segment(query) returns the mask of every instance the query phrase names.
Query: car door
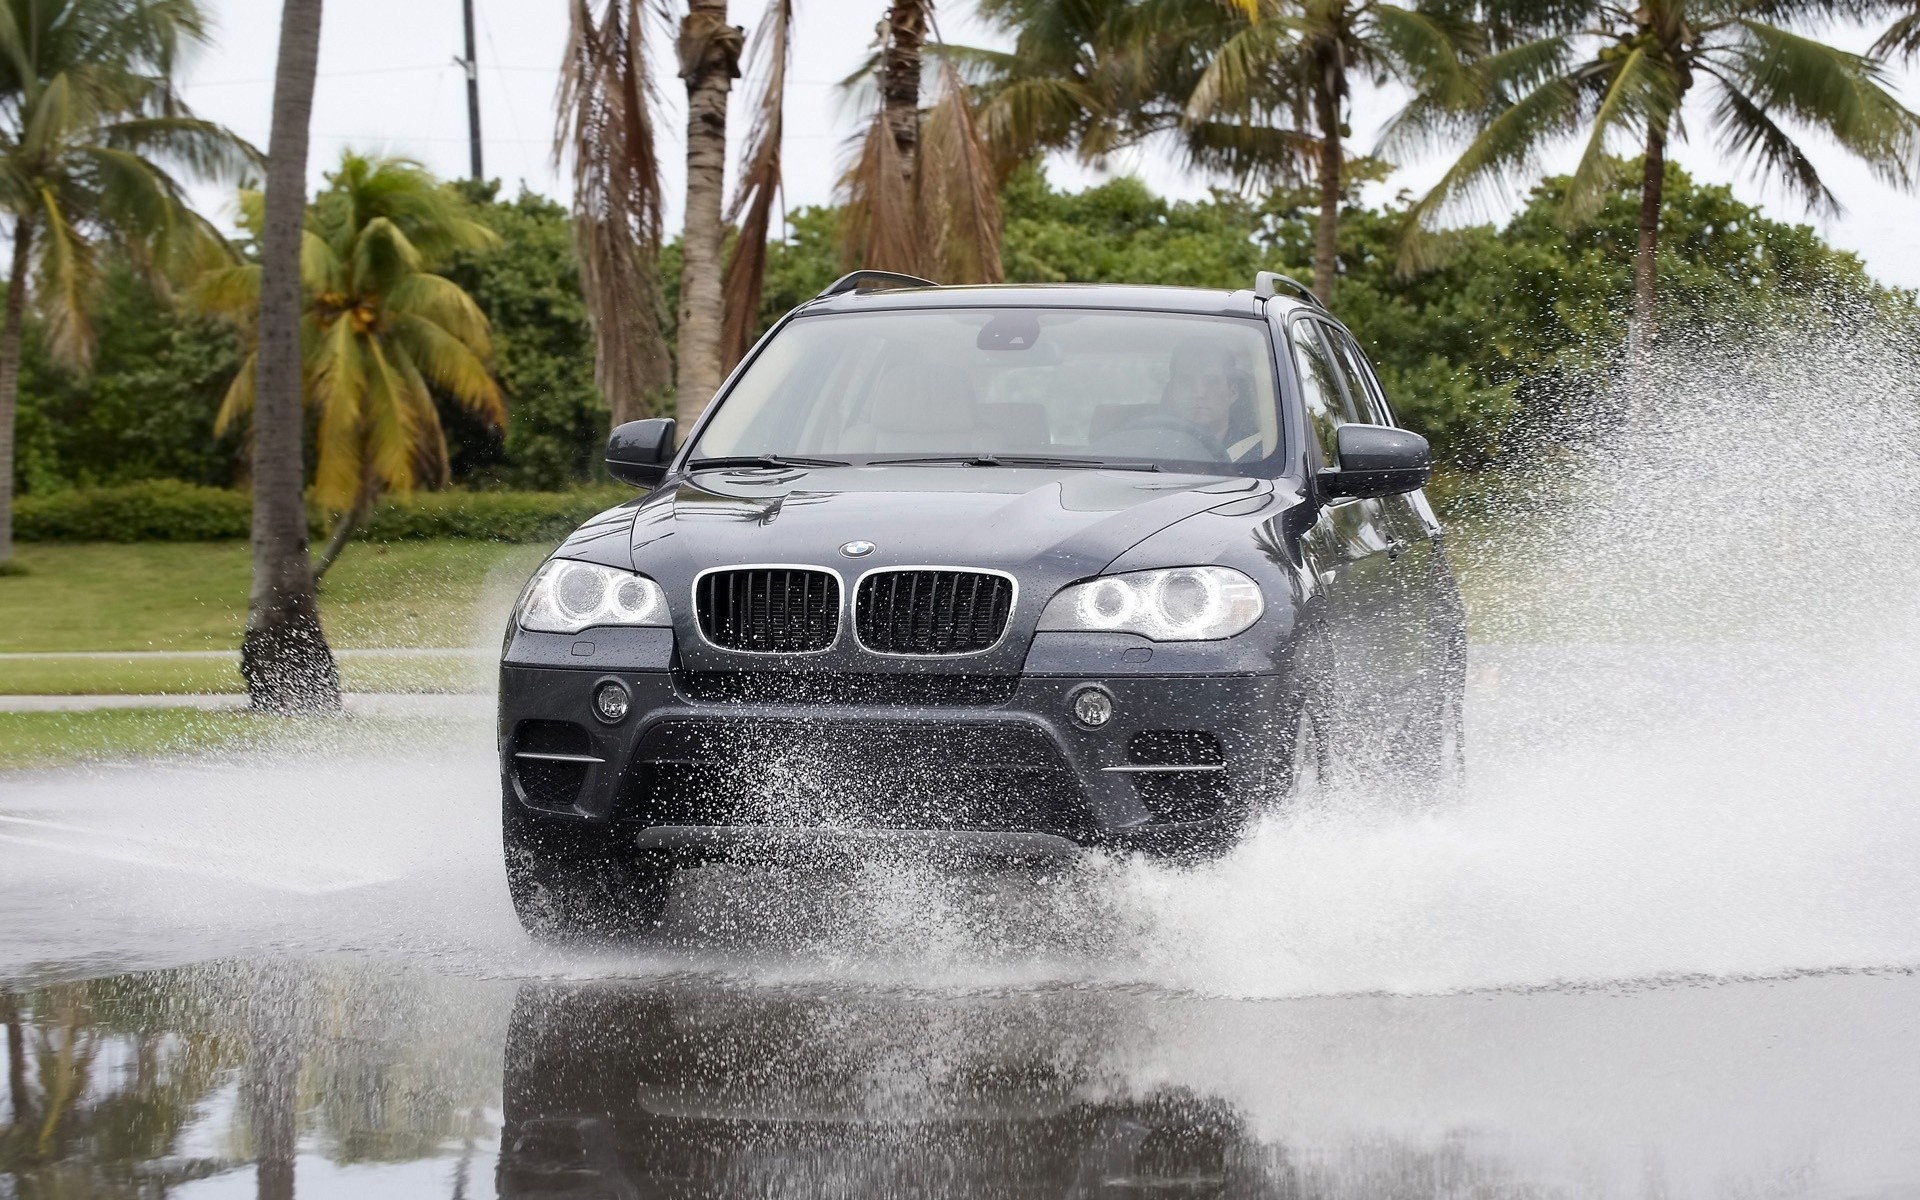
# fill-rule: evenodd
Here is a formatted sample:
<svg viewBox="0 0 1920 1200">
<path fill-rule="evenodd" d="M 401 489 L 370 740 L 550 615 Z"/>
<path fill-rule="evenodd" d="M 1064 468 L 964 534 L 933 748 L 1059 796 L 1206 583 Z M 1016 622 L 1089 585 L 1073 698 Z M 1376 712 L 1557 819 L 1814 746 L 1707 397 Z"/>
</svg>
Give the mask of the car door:
<svg viewBox="0 0 1920 1200">
<path fill-rule="evenodd" d="M 1441 623 L 1435 610 L 1436 547 L 1431 511 L 1418 491 L 1374 499 L 1376 530 L 1386 541 L 1387 568 L 1378 574 L 1382 592 L 1373 611 L 1381 670 L 1395 683 L 1392 691 L 1377 700 L 1393 713 L 1392 728 L 1405 731 L 1427 716 L 1432 699 L 1432 684 L 1444 660 L 1444 648 L 1435 644 Z M 1318 327 L 1327 341 L 1353 413 L 1363 422 L 1381 425 L 1395 424 L 1377 377 L 1349 331 L 1333 323 L 1320 320 Z"/>
<path fill-rule="evenodd" d="M 1317 514 L 1303 541 L 1303 551 L 1323 598 L 1323 630 L 1329 657 L 1329 747 L 1339 760 L 1356 765 L 1381 758 L 1390 727 L 1384 703 L 1401 689 L 1404 668 L 1401 636 L 1393 624 L 1397 605 L 1391 535 L 1380 499 L 1344 497 L 1335 499 L 1316 498 Z M 1358 419 L 1322 322 L 1302 314 L 1288 321 L 1287 334 L 1310 436 L 1306 451 L 1313 474 L 1334 465 L 1336 429 Z"/>
</svg>

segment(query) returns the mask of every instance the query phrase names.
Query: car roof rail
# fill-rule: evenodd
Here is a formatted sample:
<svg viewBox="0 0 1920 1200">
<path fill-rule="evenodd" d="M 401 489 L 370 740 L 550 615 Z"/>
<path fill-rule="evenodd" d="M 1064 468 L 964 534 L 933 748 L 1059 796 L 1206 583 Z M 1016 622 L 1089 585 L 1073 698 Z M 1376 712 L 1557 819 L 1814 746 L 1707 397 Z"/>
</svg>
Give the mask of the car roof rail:
<svg viewBox="0 0 1920 1200">
<path fill-rule="evenodd" d="M 877 280 L 893 286 L 912 287 L 936 287 L 940 285 L 933 281 L 898 272 L 870 269 L 860 269 L 848 273 L 835 280 L 817 295 L 815 299 L 822 299 L 856 290 L 863 280 Z"/>
<path fill-rule="evenodd" d="M 1296 297 L 1326 312 L 1328 307 L 1310 288 L 1289 276 L 1275 271 L 1258 271 L 1255 276 L 1254 293 L 1257 298 L 1269 299 L 1277 295 L 1279 289 L 1284 288 Z"/>
</svg>

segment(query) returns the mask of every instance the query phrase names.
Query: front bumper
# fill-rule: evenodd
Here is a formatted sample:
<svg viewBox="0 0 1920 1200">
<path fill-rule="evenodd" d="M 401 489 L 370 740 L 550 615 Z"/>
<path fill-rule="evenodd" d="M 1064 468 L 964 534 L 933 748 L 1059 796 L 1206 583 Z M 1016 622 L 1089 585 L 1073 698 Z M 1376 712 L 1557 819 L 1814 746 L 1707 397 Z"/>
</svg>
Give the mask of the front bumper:
<svg viewBox="0 0 1920 1200">
<path fill-rule="evenodd" d="M 699 677 L 673 671 L 509 664 L 502 667 L 499 732 L 503 781 L 509 797 L 531 818 L 597 825 L 629 847 L 702 861 L 798 845 L 936 844 L 963 852 L 1026 858 L 1072 853 L 1085 846 L 1162 855 L 1218 852 L 1238 836 L 1253 800 L 1271 786 L 1278 732 L 1290 729 L 1288 691 L 1282 675 L 1026 675 L 983 680 L 941 675 L 880 679 L 861 696 L 834 687 L 807 688 L 804 676 L 783 676 L 778 689 L 739 685 L 753 676 Z M 1113 717 L 1099 729 L 1082 728 L 1070 715 L 1070 697 L 1092 684 L 1113 697 Z M 633 696 L 628 716 L 615 725 L 596 719 L 590 702 L 595 687 L 617 679 Z"/>
</svg>

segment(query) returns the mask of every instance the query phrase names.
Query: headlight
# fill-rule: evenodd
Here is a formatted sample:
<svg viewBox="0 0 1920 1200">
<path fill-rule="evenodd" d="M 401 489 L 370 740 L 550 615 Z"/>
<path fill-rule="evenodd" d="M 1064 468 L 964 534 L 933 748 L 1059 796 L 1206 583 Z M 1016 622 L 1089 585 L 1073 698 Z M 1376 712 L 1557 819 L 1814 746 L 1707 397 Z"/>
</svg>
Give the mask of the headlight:
<svg viewBox="0 0 1920 1200">
<path fill-rule="evenodd" d="M 591 563 L 553 558 L 541 567 L 527 589 L 517 619 L 523 630 L 572 634 L 593 626 L 669 626 L 671 622 L 664 593 L 657 583 L 641 575 Z"/>
<path fill-rule="evenodd" d="M 1213 565 L 1138 572 L 1104 577 L 1062 589 L 1048 604 L 1039 621 L 1039 631 L 1128 632 L 1159 641 L 1215 640 L 1231 637 L 1253 626 L 1265 607 L 1258 583 L 1238 570 Z"/>
</svg>

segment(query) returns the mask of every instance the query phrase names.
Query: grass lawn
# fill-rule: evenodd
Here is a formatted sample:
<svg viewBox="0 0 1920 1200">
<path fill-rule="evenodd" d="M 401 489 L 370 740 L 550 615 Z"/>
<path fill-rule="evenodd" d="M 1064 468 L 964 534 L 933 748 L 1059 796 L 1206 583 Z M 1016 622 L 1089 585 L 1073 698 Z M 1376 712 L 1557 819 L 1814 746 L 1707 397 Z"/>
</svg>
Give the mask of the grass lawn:
<svg viewBox="0 0 1920 1200">
<path fill-rule="evenodd" d="M 25 573 L 0 576 L 0 651 L 235 650 L 240 642 L 250 580 L 249 546 L 243 541 L 197 543 L 73 544 L 25 543 L 16 547 L 16 561 Z M 470 647 L 496 642 L 514 596 L 548 548 L 471 540 L 441 540 L 352 545 L 323 580 L 320 598 L 323 623 L 335 647 Z M 169 677 L 199 683 L 215 677 L 190 672 Z M 230 673 L 224 664 L 205 664 Z"/>
<path fill-rule="evenodd" d="M 327 749 L 344 743 L 426 736 L 457 728 L 454 724 L 429 718 L 369 717 L 314 719 L 272 717 L 240 711 L 210 711 L 188 708 L 134 708 L 62 712 L 0 712 L 0 770 L 55 767 L 79 763 L 175 756 L 234 749 L 275 750 Z"/>
<path fill-rule="evenodd" d="M 57 766 L 81 761 L 158 756 L 263 742 L 299 723 L 291 719 L 265 717 L 237 711 L 206 711 L 187 708 L 153 708 L 149 709 L 111 709 L 76 712 L 0 712 L 0 769 Z"/>
</svg>

